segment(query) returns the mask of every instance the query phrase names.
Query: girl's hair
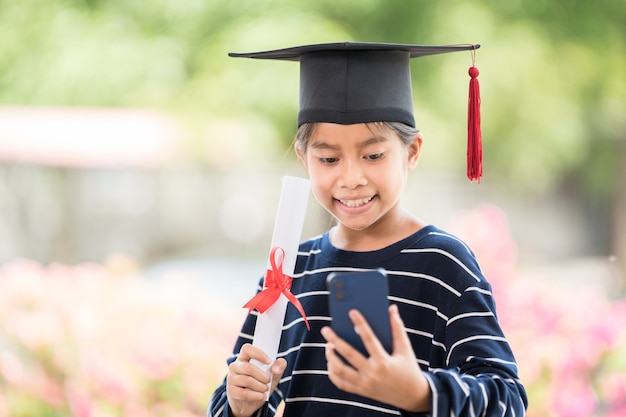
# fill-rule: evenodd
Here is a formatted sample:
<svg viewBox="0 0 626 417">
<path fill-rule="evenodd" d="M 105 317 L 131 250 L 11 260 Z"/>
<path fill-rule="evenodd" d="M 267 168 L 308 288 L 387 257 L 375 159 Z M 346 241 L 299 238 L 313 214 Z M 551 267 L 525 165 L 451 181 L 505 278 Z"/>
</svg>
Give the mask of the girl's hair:
<svg viewBox="0 0 626 417">
<path fill-rule="evenodd" d="M 419 130 L 403 123 L 397 122 L 376 122 L 372 123 L 366 123 L 367 127 L 371 130 L 373 124 L 379 128 L 388 129 L 397 134 L 403 144 L 408 145 L 414 141 L 415 137 Z M 295 136 L 295 145 L 300 153 L 304 155 L 306 153 L 308 142 L 314 133 L 318 123 L 304 123 L 299 128 Z"/>
</svg>

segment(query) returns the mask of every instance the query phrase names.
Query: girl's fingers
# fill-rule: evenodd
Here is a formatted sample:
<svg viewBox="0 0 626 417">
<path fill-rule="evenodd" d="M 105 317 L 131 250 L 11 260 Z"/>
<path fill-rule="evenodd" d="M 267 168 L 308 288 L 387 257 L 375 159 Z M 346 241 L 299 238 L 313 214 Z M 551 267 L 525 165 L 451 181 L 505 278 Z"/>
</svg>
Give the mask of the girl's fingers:
<svg viewBox="0 0 626 417">
<path fill-rule="evenodd" d="M 386 352 L 380 341 L 363 315 L 357 310 L 351 310 L 349 313 L 352 321 L 355 326 L 355 330 L 360 337 L 366 349 L 370 356 L 385 354 Z"/>
</svg>

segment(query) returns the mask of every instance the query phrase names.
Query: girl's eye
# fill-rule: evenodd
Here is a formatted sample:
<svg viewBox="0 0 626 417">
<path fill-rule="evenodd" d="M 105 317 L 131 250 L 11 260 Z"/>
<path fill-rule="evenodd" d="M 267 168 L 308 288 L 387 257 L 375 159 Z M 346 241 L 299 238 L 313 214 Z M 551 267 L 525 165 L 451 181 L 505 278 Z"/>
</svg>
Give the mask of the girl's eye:
<svg viewBox="0 0 626 417">
<path fill-rule="evenodd" d="M 337 158 L 329 157 L 323 157 L 319 158 L 319 160 L 322 164 L 326 165 L 330 165 L 336 162 L 337 160 Z"/>
<path fill-rule="evenodd" d="M 371 161 L 375 161 L 383 158 L 384 157 L 384 153 L 380 152 L 382 153 L 378 153 L 365 156 L 365 159 Z"/>
</svg>

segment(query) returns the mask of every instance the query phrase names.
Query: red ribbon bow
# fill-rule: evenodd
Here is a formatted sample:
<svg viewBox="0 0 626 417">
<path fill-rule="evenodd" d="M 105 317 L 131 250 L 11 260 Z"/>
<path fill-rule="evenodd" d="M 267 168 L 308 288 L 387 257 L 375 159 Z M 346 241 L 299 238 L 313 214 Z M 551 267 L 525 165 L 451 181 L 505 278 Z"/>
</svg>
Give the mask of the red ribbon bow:
<svg viewBox="0 0 626 417">
<path fill-rule="evenodd" d="M 273 247 L 270 253 L 270 258 L 271 270 L 267 270 L 264 279 L 264 289 L 247 302 L 243 307 L 249 309 L 249 313 L 255 309 L 262 314 L 274 304 L 279 298 L 281 293 L 285 295 L 290 302 L 295 306 L 303 317 L 308 330 L 311 330 L 303 307 L 299 301 L 290 291 L 293 277 L 283 274 L 282 268 L 284 257 L 284 250 L 279 247 Z M 279 258 L 277 263 L 277 253 Z"/>
</svg>

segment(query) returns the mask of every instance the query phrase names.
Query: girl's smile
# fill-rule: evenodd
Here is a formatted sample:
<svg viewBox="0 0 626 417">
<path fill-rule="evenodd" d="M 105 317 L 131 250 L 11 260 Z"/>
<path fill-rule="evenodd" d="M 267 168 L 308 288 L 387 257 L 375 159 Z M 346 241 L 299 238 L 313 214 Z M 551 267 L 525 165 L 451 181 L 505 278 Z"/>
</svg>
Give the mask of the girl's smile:
<svg viewBox="0 0 626 417">
<path fill-rule="evenodd" d="M 358 214 L 367 211 L 372 204 L 373 206 L 376 195 L 364 198 L 352 199 L 337 199 L 335 200 L 342 210 L 343 209 L 346 213 L 353 214 Z"/>
</svg>

